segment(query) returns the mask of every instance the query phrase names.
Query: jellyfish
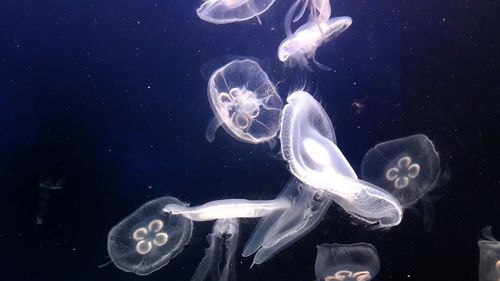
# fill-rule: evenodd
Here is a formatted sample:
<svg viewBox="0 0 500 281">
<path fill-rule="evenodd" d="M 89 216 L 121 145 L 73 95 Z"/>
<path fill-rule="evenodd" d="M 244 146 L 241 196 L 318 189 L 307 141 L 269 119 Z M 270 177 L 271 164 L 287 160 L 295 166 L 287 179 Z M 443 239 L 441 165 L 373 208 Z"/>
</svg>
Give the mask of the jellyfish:
<svg viewBox="0 0 500 281">
<path fill-rule="evenodd" d="M 317 0 L 315 1 L 311 0 L 313 4 L 313 8 L 308 21 L 292 33 L 291 26 L 293 16 L 297 7 L 301 0 L 297 0 L 291 7 L 286 16 L 284 25 L 287 38 L 282 41 L 278 48 L 278 57 L 286 66 L 291 67 L 298 65 L 302 68 L 312 71 L 309 60 L 313 60 L 317 67 L 324 70 L 331 70 L 331 68 L 320 63 L 316 60 L 315 55 L 317 48 L 327 42 L 343 33 L 352 23 L 352 19 L 346 16 L 340 17 L 335 17 L 324 20 L 326 15 L 330 16 L 331 11 L 327 8 L 324 8 L 324 1 Z"/>
<path fill-rule="evenodd" d="M 441 173 L 440 159 L 432 141 L 426 136 L 421 134 L 417 134 L 406 137 L 392 140 L 381 143 L 372 148 L 365 154 L 361 167 L 361 175 L 363 179 L 384 189 L 393 195 L 400 203 L 405 208 L 409 208 L 419 201 L 423 204 L 423 217 L 424 229 L 429 232 L 432 227 L 434 219 L 434 206 L 433 201 L 436 199 L 428 194 L 438 186 L 442 186 L 447 179 L 447 173 Z"/>
<path fill-rule="evenodd" d="M 208 83 L 208 96 L 210 104 L 215 116 L 210 123 L 206 131 L 206 137 L 209 142 L 213 142 L 217 128 L 221 125 L 233 137 L 241 141 L 254 144 L 265 142 L 272 142 L 278 131 L 281 111 L 283 103 L 276 90 L 266 74 L 257 63 L 248 59 L 243 60 L 234 60 L 215 71 L 211 76 Z"/>
<path fill-rule="evenodd" d="M 278 198 L 284 198 L 292 202 L 292 207 L 277 211 L 260 219 L 259 223 L 247 242 L 243 251 L 243 256 L 246 257 L 256 252 L 254 257 L 253 264 L 262 264 L 287 247 L 311 231 L 317 226 L 324 216 L 330 205 L 332 200 L 328 194 L 320 190 L 311 188 L 299 181 L 293 176 L 285 186 Z"/>
<path fill-rule="evenodd" d="M 147 275 L 159 269 L 169 263 L 169 261 L 179 254 L 183 248 L 190 240 L 192 232 L 192 221 L 180 215 L 167 214 L 163 211 L 163 207 L 168 204 L 176 204 L 180 206 L 186 205 L 173 197 L 162 197 L 146 203 L 129 216 L 124 219 L 112 228 L 109 233 L 107 246 L 109 255 L 113 263 L 123 271 L 135 273 L 139 275 Z"/>
<path fill-rule="evenodd" d="M 254 201 L 243 199 L 228 199 L 211 201 L 199 206 L 189 207 L 184 204 L 179 204 L 174 202 L 167 204 L 163 207 L 163 212 L 173 215 L 180 215 L 192 221 L 208 221 L 220 219 L 239 218 L 257 218 L 265 216 L 277 211 L 289 208 L 291 206 L 291 202 L 284 198 L 278 198 L 273 200 L 252 200 Z"/>
<path fill-rule="evenodd" d="M 482 231 L 482 238 L 478 241 L 478 245 L 480 253 L 479 268 L 479 281 L 500 281 L 500 242 L 496 240 L 493 236 L 491 232 L 491 226 L 486 226 Z"/>
<path fill-rule="evenodd" d="M 224 24 L 243 21 L 256 17 L 260 24 L 259 14 L 260 15 L 269 9 L 274 2 L 274 0 L 204 0 L 203 4 L 197 9 L 197 13 L 200 18 L 205 21 L 216 24 Z"/>
<path fill-rule="evenodd" d="M 234 280 L 236 279 L 235 274 L 236 270 L 235 265 L 235 255 L 238 244 L 239 228 L 239 223 L 237 219 L 231 218 L 233 219 L 220 219 L 216 220 L 211 233 L 207 237 L 209 246 L 205 251 L 205 256 L 200 263 L 190 281 L 201 281 L 205 279 L 210 272 L 211 278 L 214 281 L 223 281 Z M 222 273 L 220 266 L 224 256 L 224 263 L 222 269 Z"/>
<path fill-rule="evenodd" d="M 377 252 L 374 246 L 366 243 L 346 244 L 321 244 L 317 246 L 317 255 L 315 265 L 316 281 L 367 281 L 373 279 L 380 269 L 380 263 Z"/>
<path fill-rule="evenodd" d="M 336 203 L 353 216 L 368 224 L 377 224 L 381 227 L 389 227 L 399 224 L 402 218 L 402 208 L 399 202 L 388 192 L 370 183 L 358 179 L 356 174 L 336 144 L 331 121 L 319 103 L 307 92 L 300 90 L 292 93 L 287 99 L 287 103 L 283 109 L 280 134 L 281 150 L 284 159 L 288 162 L 288 166 L 293 175 L 308 186 L 328 192 Z"/>
</svg>

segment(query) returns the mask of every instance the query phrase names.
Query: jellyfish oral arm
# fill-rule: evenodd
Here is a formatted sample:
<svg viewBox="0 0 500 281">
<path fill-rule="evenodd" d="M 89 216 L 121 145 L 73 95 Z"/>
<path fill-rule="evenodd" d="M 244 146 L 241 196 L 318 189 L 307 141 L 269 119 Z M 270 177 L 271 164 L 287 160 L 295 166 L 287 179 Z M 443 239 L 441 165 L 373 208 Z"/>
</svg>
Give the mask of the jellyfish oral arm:
<svg viewBox="0 0 500 281">
<path fill-rule="evenodd" d="M 273 200 L 254 200 L 254 201 L 243 199 L 229 199 L 212 201 L 199 206 L 191 207 L 187 207 L 174 204 L 166 205 L 162 210 L 166 212 L 175 215 L 181 215 L 194 221 L 207 221 L 220 219 L 239 218 L 256 218 L 266 216 L 276 211 L 289 208 L 291 204 L 287 199 L 281 198 Z"/>
</svg>

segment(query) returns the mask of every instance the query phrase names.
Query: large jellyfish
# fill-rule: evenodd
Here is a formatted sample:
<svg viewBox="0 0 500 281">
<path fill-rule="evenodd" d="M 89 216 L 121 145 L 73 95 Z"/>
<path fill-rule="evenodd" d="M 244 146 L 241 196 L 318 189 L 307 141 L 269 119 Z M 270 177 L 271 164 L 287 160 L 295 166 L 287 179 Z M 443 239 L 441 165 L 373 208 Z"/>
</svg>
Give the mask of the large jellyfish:
<svg viewBox="0 0 500 281">
<path fill-rule="evenodd" d="M 209 243 L 209 247 L 205 251 L 206 254 L 198 266 L 191 280 L 192 281 L 204 281 L 209 273 L 213 281 L 223 281 L 236 280 L 235 255 L 238 243 L 239 229 L 239 224 L 238 220 L 233 218 L 234 219 L 220 219 L 216 220 L 211 233 L 206 237 Z M 224 260 L 222 271 L 220 267 L 223 260 Z"/>
<path fill-rule="evenodd" d="M 246 244 L 243 253 L 244 257 L 256 253 L 252 264 L 262 264 L 279 252 L 314 229 L 321 221 L 325 214 L 331 204 L 331 198 L 327 193 L 320 190 L 308 187 L 293 177 L 288 182 L 278 197 L 293 202 L 291 207 L 271 214 L 262 218 Z"/>
<path fill-rule="evenodd" d="M 131 272 L 141 275 L 146 275 L 168 264 L 171 259 L 181 252 L 184 246 L 189 242 L 192 232 L 192 221 L 182 216 L 178 215 L 167 214 L 163 211 L 163 207 L 168 204 L 176 204 L 180 206 L 186 205 L 175 198 L 169 197 L 163 197 L 150 201 L 142 206 L 129 216 L 124 219 L 112 228 L 108 235 L 108 252 L 113 263 L 119 268 L 127 272 Z"/>
<path fill-rule="evenodd" d="M 200 18 L 205 21 L 216 24 L 224 24 L 243 21 L 256 17 L 260 24 L 259 14 L 260 15 L 269 9 L 275 0 L 204 0 L 203 4 L 197 9 L 197 13 Z"/>
<path fill-rule="evenodd" d="M 478 245 L 480 253 L 479 268 L 479 281 L 500 281 L 500 242 L 496 240 L 493 236 L 491 232 L 491 226 L 486 226 L 482 231 L 482 239 L 478 240 Z"/>
<path fill-rule="evenodd" d="M 215 133 L 220 124 L 231 135 L 237 139 L 244 142 L 253 143 L 272 142 L 278 131 L 279 127 L 279 121 L 283 103 L 276 90 L 266 74 L 255 61 L 246 59 L 244 60 L 234 60 L 215 71 L 211 76 L 208 83 L 208 96 L 212 110 L 214 111 L 215 117 L 210 123 L 206 131 L 206 136 L 208 141 L 212 142 L 215 137 Z"/>
<path fill-rule="evenodd" d="M 380 227 L 389 227 L 399 224 L 402 218 L 402 208 L 397 199 L 384 190 L 372 184 L 358 179 L 351 166 L 335 143 L 332 124 L 329 118 L 321 106 L 311 95 L 304 91 L 296 91 L 287 98 L 287 103 L 283 110 L 280 134 L 281 147 L 282 155 L 288 163 L 291 173 L 307 185 L 327 192 L 332 195 L 335 202 L 352 215 L 365 222 L 372 224 L 378 223 Z"/>
<path fill-rule="evenodd" d="M 277 52 L 279 60 L 289 67 L 293 67 L 297 65 L 310 71 L 312 70 L 308 60 L 313 60 L 317 67 L 324 70 L 330 70 L 331 68 L 320 63 L 316 60 L 315 55 L 317 48 L 344 32 L 352 23 L 352 19 L 346 16 L 342 17 L 335 17 L 325 20 L 326 15 L 330 16 L 331 11 L 324 7 L 324 1 L 311 1 L 315 5 L 320 5 L 314 7 L 307 22 L 292 33 L 291 26 L 293 16 L 297 7 L 302 0 L 298 0 L 292 5 L 285 18 L 285 27 L 286 37 L 281 43 Z M 321 9 L 316 11 L 316 16 L 314 12 L 315 9 Z"/>
<path fill-rule="evenodd" d="M 366 243 L 346 244 L 322 244 L 317 246 L 317 255 L 315 265 L 316 281 L 368 281 L 375 277 L 380 268 L 380 263 L 377 252 L 374 246 Z"/>
<path fill-rule="evenodd" d="M 393 195 L 401 204 L 405 208 L 412 206 L 418 201 L 422 202 L 423 210 L 423 220 L 425 230 L 430 231 L 434 220 L 434 206 L 433 202 L 434 198 L 428 195 L 435 187 L 443 184 L 446 179 L 446 174 L 441 175 L 440 159 L 432 141 L 427 136 L 420 134 L 410 136 L 388 141 L 378 144 L 367 152 L 362 162 L 361 171 L 361 175 L 363 179 L 384 189 Z"/>
</svg>

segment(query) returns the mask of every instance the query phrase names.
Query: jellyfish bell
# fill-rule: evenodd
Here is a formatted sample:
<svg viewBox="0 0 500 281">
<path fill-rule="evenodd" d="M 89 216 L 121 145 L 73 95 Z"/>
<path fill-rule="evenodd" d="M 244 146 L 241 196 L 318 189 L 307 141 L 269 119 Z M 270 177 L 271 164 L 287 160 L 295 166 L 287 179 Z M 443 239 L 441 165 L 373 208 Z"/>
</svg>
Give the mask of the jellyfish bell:
<svg viewBox="0 0 500 281">
<path fill-rule="evenodd" d="M 376 250 L 374 246 L 366 243 L 346 244 L 340 244 L 335 243 L 331 244 L 321 244 L 317 246 L 317 255 L 315 263 L 315 268 L 316 280 L 321 281 L 345 281 L 349 280 L 356 281 L 368 281 L 374 278 L 380 269 L 380 261 Z"/>
<path fill-rule="evenodd" d="M 265 142 L 271 142 L 278 132 L 280 116 L 283 103 L 276 90 L 266 74 L 255 61 L 247 59 L 243 60 L 234 60 L 213 72 L 208 83 L 208 96 L 211 107 L 215 115 L 214 119 L 210 123 L 206 131 L 207 140 L 211 142 L 215 139 L 215 133 L 218 127 L 222 125 L 226 132 L 235 138 L 241 141 L 254 144 Z"/>
<path fill-rule="evenodd" d="M 256 17 L 259 21 L 258 16 L 268 10 L 274 2 L 274 0 L 205 0 L 201 6 L 197 9 L 197 13 L 200 18 L 205 21 L 216 24 L 224 24 L 243 21 Z"/>
<path fill-rule="evenodd" d="M 192 232 L 192 221 L 180 215 L 167 214 L 163 211 L 163 207 L 168 204 L 176 204 L 185 206 L 185 204 L 172 197 L 162 197 L 146 203 L 129 216 L 125 218 L 111 229 L 108 235 L 108 242 L 107 244 L 109 256 L 114 264 L 123 271 L 135 273 L 139 275 L 147 275 L 161 268 L 182 251 L 183 247 L 189 242 Z"/>
</svg>

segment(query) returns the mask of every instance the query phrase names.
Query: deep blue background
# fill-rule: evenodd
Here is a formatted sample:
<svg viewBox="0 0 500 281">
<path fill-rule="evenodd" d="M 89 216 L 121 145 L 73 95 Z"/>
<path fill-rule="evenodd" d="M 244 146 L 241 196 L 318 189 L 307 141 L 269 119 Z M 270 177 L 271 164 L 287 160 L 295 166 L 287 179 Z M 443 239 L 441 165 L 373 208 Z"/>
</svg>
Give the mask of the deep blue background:
<svg viewBox="0 0 500 281">
<path fill-rule="evenodd" d="M 499 39 L 500 14 L 498 1 L 332 1 L 333 15 L 353 17 L 353 24 L 343 35 L 319 48 L 317 57 L 320 62 L 334 67 L 334 71 L 306 73 L 286 70 L 277 59 L 275 50 L 285 35 L 281 23 L 292 0 L 278 0 L 262 18 L 262 27 L 255 20 L 220 26 L 201 21 L 194 12 L 201 1 L 70 1 L 2 1 L 0 12 L 0 240 L 0 280 L 188 280 L 207 247 L 205 237 L 211 227 L 210 223 L 196 223 L 192 241 L 179 256 L 164 268 L 146 277 L 122 272 L 112 265 L 99 269 L 98 265 L 107 262 L 106 234 L 114 224 L 150 199 L 170 195 L 192 204 L 225 198 L 271 199 L 279 192 L 289 176 L 284 164 L 264 145 L 254 146 L 238 142 L 220 129 L 212 145 L 205 140 L 204 131 L 212 115 L 206 96 L 206 80 L 199 69 L 209 61 L 231 55 L 258 57 L 274 83 L 286 79 L 279 87 L 282 99 L 303 80 L 322 102 L 334 122 L 339 146 L 354 167 L 358 167 L 365 152 L 378 142 L 417 133 L 427 134 L 435 142 L 444 166 L 449 166 L 452 180 L 440 191 L 446 196 L 438 202 L 435 226 L 431 233 L 424 233 L 420 217 L 407 212 L 401 225 L 388 231 L 371 232 L 352 224 L 350 218 L 340 209 L 333 206 L 317 229 L 264 265 L 249 269 L 251 259 L 243 259 L 238 269 L 240 280 L 313 280 L 316 244 L 366 242 L 375 244 L 383 266 L 375 280 L 477 280 L 478 249 L 476 244 L 481 227 L 492 224 L 494 233 L 500 238 L 499 111 L 500 95 Z M 51 195 L 47 220 L 43 225 L 35 225 L 39 176 L 65 179 L 64 189 Z M 243 222 L 242 243 L 251 232 L 253 220 Z M 352 102 L 361 102 L 365 107 L 358 113 Z"/>
</svg>

